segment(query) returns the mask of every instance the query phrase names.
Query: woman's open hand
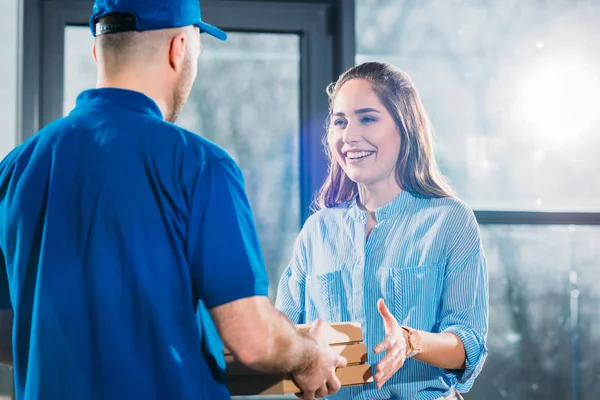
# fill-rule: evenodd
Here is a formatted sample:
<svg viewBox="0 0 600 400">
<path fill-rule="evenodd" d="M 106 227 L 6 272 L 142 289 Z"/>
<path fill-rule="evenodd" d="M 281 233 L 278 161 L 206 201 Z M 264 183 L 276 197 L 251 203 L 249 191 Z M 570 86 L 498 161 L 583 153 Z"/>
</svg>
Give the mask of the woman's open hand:
<svg viewBox="0 0 600 400">
<path fill-rule="evenodd" d="M 386 338 L 374 348 L 374 352 L 377 354 L 387 349 L 387 354 L 377 365 L 377 372 L 374 377 L 376 382 L 377 388 L 381 388 L 386 381 L 403 366 L 406 359 L 406 339 L 403 330 L 395 318 L 386 306 L 382 298 L 377 301 L 377 307 L 384 323 Z"/>
</svg>

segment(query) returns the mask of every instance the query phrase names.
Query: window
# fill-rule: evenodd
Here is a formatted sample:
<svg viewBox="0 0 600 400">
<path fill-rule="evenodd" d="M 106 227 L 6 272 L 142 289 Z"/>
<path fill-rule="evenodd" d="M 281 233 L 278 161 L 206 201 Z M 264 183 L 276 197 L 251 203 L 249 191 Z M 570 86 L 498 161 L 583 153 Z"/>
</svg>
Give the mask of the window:
<svg viewBox="0 0 600 400">
<path fill-rule="evenodd" d="M 486 399 L 547 398 L 586 398 L 599 390 L 600 358 L 595 350 L 600 343 L 600 287 L 597 282 L 600 251 L 596 245 L 600 240 L 600 227 L 552 226 L 483 226 L 482 228 L 482 237 L 489 267 L 490 289 L 490 305 L 489 358 L 473 389 L 473 399 L 485 395 Z M 570 396 L 574 389 L 582 397 Z"/>
<path fill-rule="evenodd" d="M 595 25 L 600 5 L 590 1 L 540 3 L 517 1 L 440 2 L 429 0 L 357 0 L 357 62 L 376 59 L 392 62 L 410 75 L 421 95 L 437 136 L 437 152 L 444 171 L 463 199 L 476 209 L 563 211 L 598 211 L 597 194 L 600 190 L 600 180 L 592 178 L 600 173 L 600 164 L 595 162 L 600 143 L 600 115 L 595 108 L 600 101 L 600 76 L 596 73 L 600 60 L 600 36 Z"/>
<path fill-rule="evenodd" d="M 390 61 L 411 76 L 428 112 L 435 133 L 438 159 L 451 184 L 482 220 L 494 221 L 493 226 L 482 223 L 481 228 L 490 271 L 490 357 L 468 398 L 592 398 L 600 389 L 600 353 L 590 350 L 600 348 L 600 292 L 596 285 L 600 270 L 595 244 L 600 239 L 599 218 L 600 167 L 595 158 L 600 149 L 600 116 L 595 107 L 600 101 L 600 78 L 598 74 L 600 37 L 596 25 L 600 4 L 591 1 L 559 2 L 391 0 L 356 0 L 357 63 L 370 60 Z M 561 225 L 550 225 L 560 219 Z"/>
<path fill-rule="evenodd" d="M 92 50 L 94 43 L 94 39 L 88 26 L 66 26 L 64 34 L 64 89 L 63 114 L 66 115 L 75 107 L 77 97 L 82 91 L 96 87 L 97 73 L 97 68 L 93 57 Z"/>
<path fill-rule="evenodd" d="M 18 76 L 17 71 L 18 65 L 17 61 L 18 27 L 18 14 L 19 0 L 0 0 L 0 7 L 4 16 L 0 18 L 0 48 L 5 59 L 0 65 L 0 105 L 0 161 L 17 145 L 17 86 Z M 8 367 L 0 366 L 0 400 L 11 399 L 13 391 L 13 373 Z"/>
<path fill-rule="evenodd" d="M 296 34 L 262 33 L 233 33 L 229 34 L 226 48 L 219 41 L 207 39 L 203 41 L 204 50 L 200 57 L 198 77 L 189 100 L 180 117 L 180 125 L 204 136 L 227 149 L 242 170 L 270 280 L 270 298 L 274 300 L 278 282 L 291 257 L 294 242 L 300 226 L 300 195 L 299 191 L 300 149 L 300 37 Z"/>
<path fill-rule="evenodd" d="M 17 61 L 18 28 L 18 8 L 19 2 L 16 0 L 0 0 L 0 6 L 3 11 L 4 17 L 0 17 L 3 23 L 0 26 L 0 48 L 5 58 L 0 64 L 0 87 L 2 87 L 0 94 L 0 159 L 4 158 L 5 155 L 12 150 L 17 143 L 16 121 L 17 115 L 17 69 L 18 65 Z"/>
</svg>

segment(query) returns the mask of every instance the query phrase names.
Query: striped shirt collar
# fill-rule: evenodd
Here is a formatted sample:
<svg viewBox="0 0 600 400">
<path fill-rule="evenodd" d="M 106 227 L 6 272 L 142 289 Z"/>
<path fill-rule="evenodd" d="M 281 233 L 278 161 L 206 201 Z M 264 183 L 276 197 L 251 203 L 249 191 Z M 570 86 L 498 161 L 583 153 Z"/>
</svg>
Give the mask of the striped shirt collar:
<svg viewBox="0 0 600 400">
<path fill-rule="evenodd" d="M 382 222 L 383 221 L 391 216 L 398 214 L 405 210 L 415 199 L 415 196 L 408 191 L 404 190 L 391 201 L 391 202 L 375 210 L 375 215 L 378 222 Z M 347 203 L 347 213 L 351 218 L 362 221 L 365 221 L 367 217 L 367 211 L 360 208 L 357 201 L 358 193 L 351 201 Z"/>
</svg>

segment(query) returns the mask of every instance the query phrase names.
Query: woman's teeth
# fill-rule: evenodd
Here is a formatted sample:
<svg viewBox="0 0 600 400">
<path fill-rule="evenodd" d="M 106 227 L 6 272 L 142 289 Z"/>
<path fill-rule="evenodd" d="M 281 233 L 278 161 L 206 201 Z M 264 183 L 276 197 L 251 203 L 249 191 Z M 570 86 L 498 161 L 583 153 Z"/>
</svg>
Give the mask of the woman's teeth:
<svg viewBox="0 0 600 400">
<path fill-rule="evenodd" d="M 348 152 L 346 153 L 346 157 L 350 159 L 358 159 L 366 157 L 374 153 L 375 152 L 369 151 L 363 151 L 359 152 Z"/>
</svg>

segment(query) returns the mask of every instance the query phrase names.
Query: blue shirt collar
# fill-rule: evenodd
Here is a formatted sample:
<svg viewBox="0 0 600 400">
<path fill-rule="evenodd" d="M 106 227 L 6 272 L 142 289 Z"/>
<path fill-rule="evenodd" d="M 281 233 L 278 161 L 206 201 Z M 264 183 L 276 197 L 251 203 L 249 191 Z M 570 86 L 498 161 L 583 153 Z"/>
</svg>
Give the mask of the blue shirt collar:
<svg viewBox="0 0 600 400">
<path fill-rule="evenodd" d="M 159 119 L 163 119 L 162 112 L 154 100 L 140 92 L 117 88 L 100 88 L 86 90 L 79 94 L 76 100 L 76 109 L 112 106 L 127 108 L 144 113 Z"/>
<path fill-rule="evenodd" d="M 415 200 L 415 196 L 408 191 L 404 190 L 391 201 L 391 202 L 375 210 L 375 215 L 378 222 L 381 222 L 389 217 L 402 212 Z M 348 203 L 348 211 L 349 215 L 358 220 L 366 220 L 368 212 L 360 208 L 357 202 L 358 194 Z"/>
</svg>

